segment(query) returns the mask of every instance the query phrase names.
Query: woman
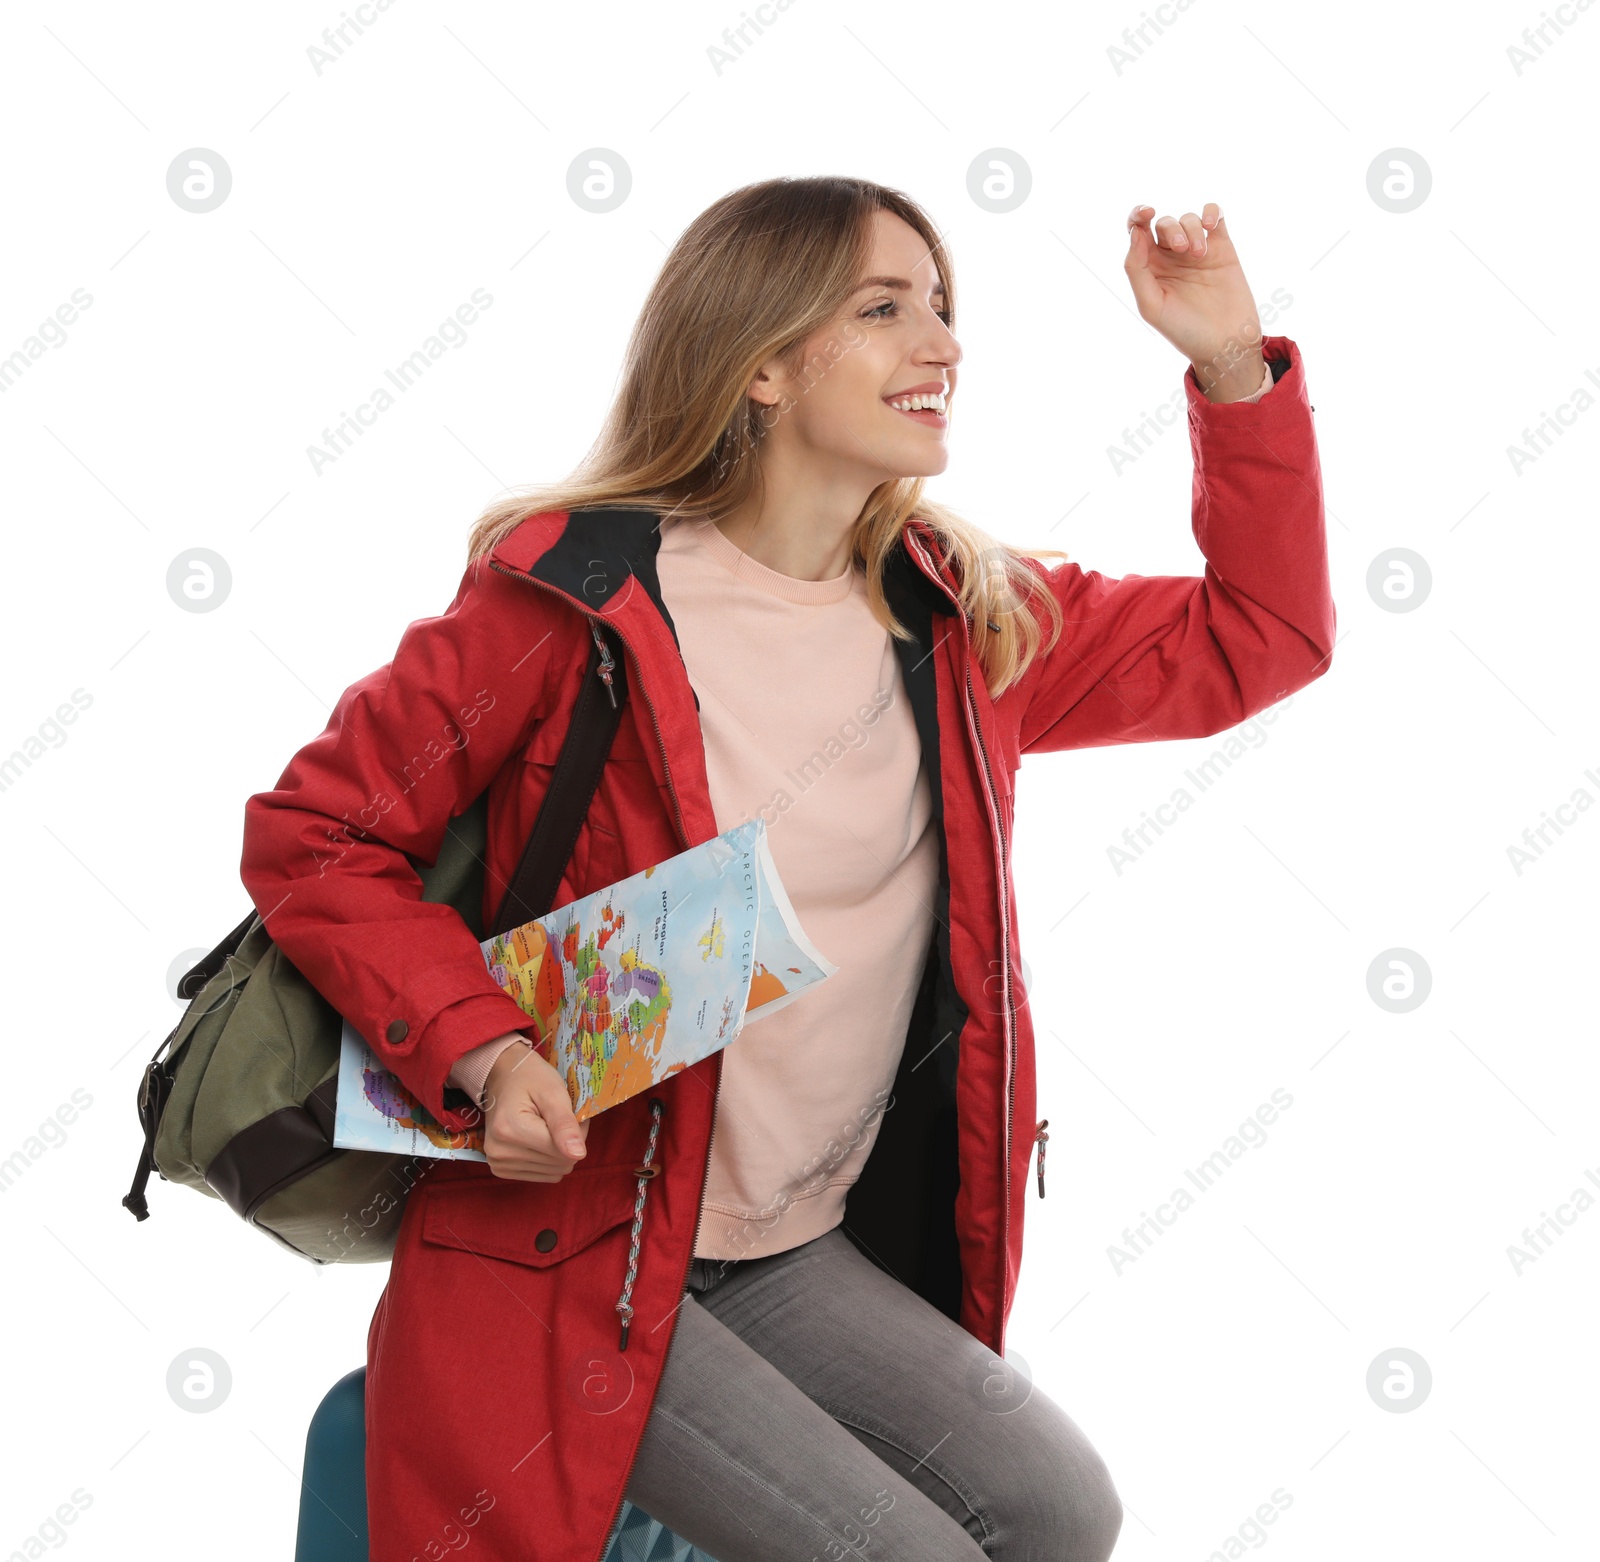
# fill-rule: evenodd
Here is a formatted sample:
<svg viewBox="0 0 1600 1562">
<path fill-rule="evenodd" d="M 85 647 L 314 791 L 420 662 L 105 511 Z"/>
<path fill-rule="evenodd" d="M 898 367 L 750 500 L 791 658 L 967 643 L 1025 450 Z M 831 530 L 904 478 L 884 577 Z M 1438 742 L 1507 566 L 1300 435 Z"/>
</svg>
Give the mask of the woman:
<svg viewBox="0 0 1600 1562">
<path fill-rule="evenodd" d="M 756 183 L 715 202 L 679 239 L 644 305 L 610 422 L 571 482 L 493 507 L 474 530 L 469 567 L 447 612 L 410 625 L 391 663 L 346 691 L 326 728 L 247 809 L 243 880 L 279 944 L 446 1125 L 485 1125 L 487 1163 L 438 1162 L 410 1194 L 390 1278 L 369 1330 L 368 1476 L 374 1562 L 441 1556 L 470 1542 L 479 1558 L 595 1562 L 626 1497 L 722 1562 L 820 1557 L 1105 1559 L 1122 1510 L 1104 1463 L 1068 1416 L 1003 1362 L 1032 1158 L 1044 1193 L 1043 1143 L 1010 868 L 1013 775 L 1024 752 L 1214 734 L 1302 687 L 1326 669 L 1333 642 L 1318 461 L 1298 348 L 1261 327 L 1217 206 L 1175 220 L 1134 208 L 1126 269 L 1141 315 L 1183 353 L 1204 577 L 1105 577 L 1066 563 L 1048 570 L 923 497 L 923 479 L 943 470 L 959 363 L 950 260 L 929 218 L 908 197 L 862 180 L 813 178 Z M 505 891 L 545 789 L 601 624 L 623 649 L 624 715 L 555 903 L 624 877 L 760 812 L 802 924 L 839 973 L 692 1069 L 580 1125 L 522 1012 L 489 977 L 475 938 L 455 911 L 422 901 L 407 855 L 432 862 L 449 819 L 489 791 L 486 920 Z M 1029 391 L 1074 391 L 1082 372 L 1045 364 Z"/>
</svg>

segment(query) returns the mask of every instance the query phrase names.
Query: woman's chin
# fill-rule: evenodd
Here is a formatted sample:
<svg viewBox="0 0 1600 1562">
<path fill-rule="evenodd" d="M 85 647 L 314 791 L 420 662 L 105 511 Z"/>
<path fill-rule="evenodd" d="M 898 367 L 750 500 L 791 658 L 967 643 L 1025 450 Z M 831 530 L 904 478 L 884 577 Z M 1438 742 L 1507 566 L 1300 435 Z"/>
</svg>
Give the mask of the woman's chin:
<svg viewBox="0 0 1600 1562">
<path fill-rule="evenodd" d="M 929 442 L 929 447 L 915 450 L 899 450 L 886 454 L 884 462 L 899 480 L 910 480 L 929 478 L 942 474 L 949 464 L 949 450 L 943 442 Z"/>
</svg>

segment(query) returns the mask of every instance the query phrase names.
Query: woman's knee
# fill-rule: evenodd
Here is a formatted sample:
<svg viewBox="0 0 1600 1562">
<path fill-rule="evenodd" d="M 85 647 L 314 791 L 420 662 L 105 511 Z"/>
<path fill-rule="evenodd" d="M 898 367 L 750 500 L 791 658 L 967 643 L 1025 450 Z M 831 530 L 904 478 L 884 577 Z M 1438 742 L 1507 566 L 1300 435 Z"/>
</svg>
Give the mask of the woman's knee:
<svg viewBox="0 0 1600 1562">
<path fill-rule="evenodd" d="M 1123 1523 L 1123 1507 L 1106 1462 L 1065 1414 L 1053 1406 L 1030 1425 L 1025 1450 L 1019 1450 L 1011 1466 L 1010 1489 L 991 1512 L 991 1534 L 984 1547 L 992 1562 L 1006 1562 L 1012 1558 L 1048 1557 L 1066 1562 L 1105 1562 L 1112 1554 Z"/>
<path fill-rule="evenodd" d="M 1061 1521 L 1066 1548 L 1059 1554 L 1071 1562 L 1104 1562 L 1112 1555 L 1123 1523 L 1123 1507 L 1108 1468 L 1096 1451 L 1084 1444 L 1085 1450 L 1073 1471 L 1071 1489 Z"/>
</svg>

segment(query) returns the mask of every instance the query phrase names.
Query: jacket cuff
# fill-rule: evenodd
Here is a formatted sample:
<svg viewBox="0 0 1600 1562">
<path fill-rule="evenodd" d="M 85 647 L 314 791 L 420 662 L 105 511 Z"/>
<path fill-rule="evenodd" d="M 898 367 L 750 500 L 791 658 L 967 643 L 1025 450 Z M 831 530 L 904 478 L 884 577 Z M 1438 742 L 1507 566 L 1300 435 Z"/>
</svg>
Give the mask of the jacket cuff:
<svg viewBox="0 0 1600 1562">
<path fill-rule="evenodd" d="M 420 1025 L 394 1020 L 375 1039 L 373 1049 L 444 1127 L 460 1133 L 482 1127 L 483 1113 L 479 1105 L 447 1106 L 444 1095 L 457 1061 L 486 1043 L 513 1033 L 537 1035 L 536 1022 L 512 999 L 503 993 L 471 995 L 445 1006 Z"/>
<path fill-rule="evenodd" d="M 1302 359 L 1298 345 L 1289 337 L 1264 335 L 1261 346 L 1271 387 L 1265 385 L 1252 395 L 1233 402 L 1215 403 L 1206 398 L 1191 363 L 1183 377 L 1191 428 L 1213 434 L 1233 429 L 1260 429 L 1296 425 L 1309 416 Z M 1287 362 L 1274 377 L 1274 361 Z"/>
</svg>

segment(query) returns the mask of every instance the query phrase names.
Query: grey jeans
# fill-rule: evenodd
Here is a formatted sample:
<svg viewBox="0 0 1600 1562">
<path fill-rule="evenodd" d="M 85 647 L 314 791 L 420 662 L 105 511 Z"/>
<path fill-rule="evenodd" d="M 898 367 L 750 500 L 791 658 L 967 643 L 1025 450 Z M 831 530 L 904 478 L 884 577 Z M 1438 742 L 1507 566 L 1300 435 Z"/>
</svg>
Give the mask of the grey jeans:
<svg viewBox="0 0 1600 1562">
<path fill-rule="evenodd" d="M 860 1557 L 872 1562 L 1103 1562 L 1113 1551 L 1123 1511 L 1106 1466 L 1075 1423 L 1049 1398 L 931 1304 L 876 1266 L 837 1228 L 787 1251 L 747 1260 L 692 1259 L 675 1333 L 626 1492 L 629 1501 L 720 1562 L 809 1562 Z"/>
</svg>

